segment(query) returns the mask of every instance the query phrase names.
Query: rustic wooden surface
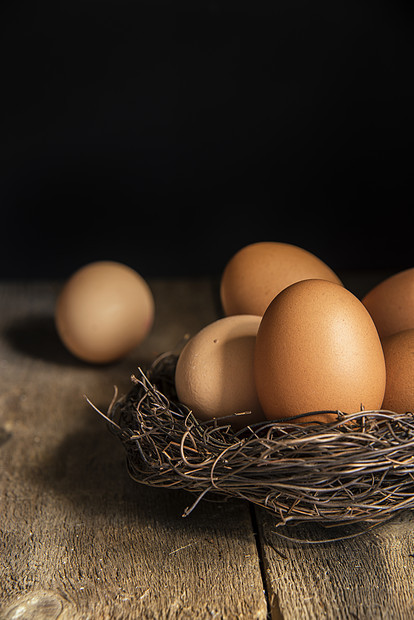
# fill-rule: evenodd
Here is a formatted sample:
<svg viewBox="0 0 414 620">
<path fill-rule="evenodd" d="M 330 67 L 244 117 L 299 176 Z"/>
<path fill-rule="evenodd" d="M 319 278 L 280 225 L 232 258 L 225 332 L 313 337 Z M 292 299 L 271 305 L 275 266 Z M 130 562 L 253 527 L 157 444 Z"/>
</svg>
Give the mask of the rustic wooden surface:
<svg viewBox="0 0 414 620">
<path fill-rule="evenodd" d="M 112 398 L 114 384 L 124 393 L 129 387 L 129 378 L 138 365 L 144 365 L 160 353 L 178 346 L 186 333 L 190 334 L 220 315 L 216 281 L 202 280 L 150 281 L 158 310 L 152 334 L 138 350 L 119 363 L 96 368 L 76 360 L 62 347 L 54 331 L 53 310 L 60 283 L 3 283 L 0 289 L 0 619 L 143 619 L 266 618 L 291 620 L 318 618 L 414 618 L 414 541 L 412 513 L 401 514 L 398 518 L 359 537 L 320 545 L 300 544 L 277 536 L 272 515 L 239 501 L 203 502 L 184 520 L 181 513 L 192 500 L 186 493 L 145 487 L 131 481 L 126 472 L 122 447 L 87 401 L 85 395 L 104 411 Z M 316 540 L 327 533 L 315 526 L 283 531 L 291 535 Z M 356 293 L 362 292 L 368 281 L 358 281 Z"/>
</svg>

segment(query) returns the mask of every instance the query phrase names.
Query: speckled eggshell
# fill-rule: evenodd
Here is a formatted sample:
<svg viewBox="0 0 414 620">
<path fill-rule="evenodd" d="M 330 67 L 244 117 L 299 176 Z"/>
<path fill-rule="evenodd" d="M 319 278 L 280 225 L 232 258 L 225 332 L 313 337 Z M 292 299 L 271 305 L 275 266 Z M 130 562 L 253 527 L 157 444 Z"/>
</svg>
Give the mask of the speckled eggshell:
<svg viewBox="0 0 414 620">
<path fill-rule="evenodd" d="M 379 336 L 370 315 L 360 301 L 347 289 L 335 283 L 317 279 L 298 282 L 284 289 L 269 305 L 260 324 L 256 342 L 254 363 L 257 392 L 266 417 L 270 419 L 278 419 L 308 412 L 326 410 L 340 410 L 347 413 L 379 408 L 382 404 L 385 388 L 385 361 Z M 324 422 L 333 419 L 332 415 L 322 414 L 312 418 Z"/>
<path fill-rule="evenodd" d="M 146 281 L 134 270 L 128 266 L 114 261 L 96 261 L 82 267 L 71 276 L 63 287 L 57 300 L 55 311 L 55 324 L 61 340 L 68 350 L 78 358 L 91 363 L 106 363 L 114 361 L 124 356 L 140 344 L 150 331 L 154 315 L 154 302 L 152 293 Z"/>
<path fill-rule="evenodd" d="M 312 278 L 318 278 L 342 284 L 340 280 L 330 267 L 309 251 L 291 244 L 279 242 L 257 242 L 246 246 L 239 250 L 227 263 L 221 277 L 220 286 L 220 294 L 224 315 L 242 314 L 263 315 L 268 305 L 279 292 L 294 282 Z"/>
<path fill-rule="evenodd" d="M 384 352 L 386 367 L 386 386 L 384 399 L 382 407 L 384 409 L 403 414 L 409 411 L 414 413 L 414 329 L 408 329 L 391 335 L 383 339 L 382 343 Z"/>
<path fill-rule="evenodd" d="M 375 323 L 381 338 L 384 338 L 394 333 L 404 330 L 414 328 L 414 268 L 410 268 L 399 272 L 387 278 L 381 282 L 372 289 L 363 297 L 362 302 L 369 312 Z"/>
<path fill-rule="evenodd" d="M 261 317 L 248 315 L 238 315 L 219 319 L 203 328 L 189 340 L 179 355 L 175 375 L 175 382 L 177 394 L 180 401 L 191 409 L 195 416 L 202 420 L 217 418 L 247 411 L 252 411 L 247 415 L 239 416 L 232 421 L 232 426 L 241 427 L 264 419 L 255 386 L 253 372 L 253 359 L 256 336 Z"/>
</svg>

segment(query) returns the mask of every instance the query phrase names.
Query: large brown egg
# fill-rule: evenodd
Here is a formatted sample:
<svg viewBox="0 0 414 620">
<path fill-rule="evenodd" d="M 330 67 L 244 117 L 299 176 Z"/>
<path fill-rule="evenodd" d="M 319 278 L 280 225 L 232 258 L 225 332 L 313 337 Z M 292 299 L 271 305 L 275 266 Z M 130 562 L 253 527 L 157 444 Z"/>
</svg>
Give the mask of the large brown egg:
<svg viewBox="0 0 414 620">
<path fill-rule="evenodd" d="M 323 279 L 341 284 L 340 278 L 325 263 L 309 251 L 291 244 L 279 242 L 258 242 L 246 246 L 241 249 L 229 260 L 222 274 L 220 285 L 220 294 L 224 315 L 243 314 L 249 314 L 262 316 L 271 300 L 282 290 L 295 282 L 312 278 Z"/>
<path fill-rule="evenodd" d="M 293 284 L 282 291 L 269 305 L 263 317 L 257 334 L 254 365 L 257 392 L 266 417 L 270 419 L 277 419 L 314 411 L 329 410 L 340 410 L 345 413 L 381 408 L 385 387 L 385 364 L 381 343 L 375 326 L 367 310 L 355 296 L 341 285 L 323 280 L 307 280 Z M 319 415 L 316 419 L 326 421 L 332 419 L 332 415 Z"/>
<path fill-rule="evenodd" d="M 398 413 L 414 412 L 414 329 L 409 329 L 391 335 L 387 337 L 382 341 L 387 373 L 385 394 L 382 408 Z"/>
<path fill-rule="evenodd" d="M 182 350 L 177 363 L 175 377 L 176 390 L 179 400 L 190 408 L 196 417 L 204 420 L 232 415 L 236 413 L 251 412 L 233 419 L 232 424 L 238 428 L 264 419 L 257 395 L 253 373 L 253 359 L 256 336 L 261 317 L 246 315 L 221 318 L 207 325 L 190 339 Z"/>
<path fill-rule="evenodd" d="M 392 275 L 378 284 L 363 297 L 362 302 L 369 312 L 373 319 L 381 338 L 406 329 L 414 328 L 414 268 L 410 268 Z"/>
<path fill-rule="evenodd" d="M 93 363 L 105 363 L 115 361 L 134 349 L 147 335 L 152 325 L 154 312 L 154 303 L 152 293 L 147 283 L 135 270 L 121 263 L 110 261 L 97 261 L 81 268 L 71 276 L 64 286 L 58 298 L 55 311 L 55 323 L 60 338 L 69 351 L 82 360 Z"/>
</svg>

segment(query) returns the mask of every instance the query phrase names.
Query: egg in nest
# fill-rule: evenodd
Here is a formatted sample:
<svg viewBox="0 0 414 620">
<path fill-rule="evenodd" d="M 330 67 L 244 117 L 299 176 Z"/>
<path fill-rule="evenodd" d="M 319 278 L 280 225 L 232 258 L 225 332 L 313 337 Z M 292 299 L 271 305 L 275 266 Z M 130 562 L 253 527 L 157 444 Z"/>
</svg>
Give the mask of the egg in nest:
<svg viewBox="0 0 414 620">
<path fill-rule="evenodd" d="M 253 360 L 256 337 L 261 318 L 253 315 L 235 315 L 219 319 L 205 326 L 189 340 L 179 355 L 175 373 L 175 385 L 179 400 L 191 409 L 194 415 L 201 420 L 218 419 L 235 414 L 242 414 L 223 422 L 238 428 L 263 420 L 264 416 L 258 398 L 253 376 Z"/>
<path fill-rule="evenodd" d="M 394 274 L 382 281 L 374 287 L 362 298 L 362 302 L 369 312 L 373 319 L 381 338 L 384 338 L 394 333 L 404 330 L 414 328 L 414 268 L 410 268 Z"/>
<path fill-rule="evenodd" d="M 385 363 L 381 343 L 373 321 L 363 304 L 349 291 L 337 283 L 315 279 L 309 279 L 292 284 L 277 295 L 269 305 L 262 319 L 257 335 L 254 360 L 255 382 L 259 399 L 267 419 L 278 419 L 321 410 L 340 410 L 347 413 L 381 408 L 385 389 Z M 307 420 L 330 421 L 336 416 L 328 414 L 320 414 Z"/>
<path fill-rule="evenodd" d="M 340 279 L 329 266 L 311 252 L 292 244 L 279 242 L 256 242 L 241 248 L 227 263 L 221 277 L 220 286 L 220 296 L 223 309 L 225 315 L 242 314 L 263 315 L 268 305 L 279 292 L 288 286 L 298 281 L 313 278 L 319 278 L 341 284 Z"/>
<path fill-rule="evenodd" d="M 414 413 L 414 329 L 407 329 L 390 335 L 382 340 L 386 369 L 386 385 L 384 398 L 382 407 L 384 409 L 403 414 L 409 411 Z"/>
</svg>

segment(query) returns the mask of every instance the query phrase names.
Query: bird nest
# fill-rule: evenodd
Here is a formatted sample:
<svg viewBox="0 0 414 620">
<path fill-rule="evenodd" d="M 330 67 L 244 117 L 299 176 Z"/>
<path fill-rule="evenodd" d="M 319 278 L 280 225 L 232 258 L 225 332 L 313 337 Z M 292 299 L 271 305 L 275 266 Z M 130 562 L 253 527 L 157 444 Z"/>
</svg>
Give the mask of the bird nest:
<svg viewBox="0 0 414 620">
<path fill-rule="evenodd" d="M 414 507 L 414 413 L 398 414 L 386 410 L 360 411 L 349 415 L 335 410 L 335 422 L 306 424 L 306 415 L 277 421 L 257 423 L 235 432 L 231 424 L 231 417 L 218 420 L 198 421 L 189 409 L 178 401 L 174 386 L 174 374 L 177 355 L 165 354 L 157 359 L 145 373 L 141 370 L 133 377 L 130 392 L 122 398 L 115 396 L 106 416 L 112 430 L 120 439 L 125 449 L 129 474 L 137 482 L 153 486 L 188 490 L 195 495 L 195 501 L 183 512 L 186 517 L 206 495 L 242 498 L 273 512 L 276 526 L 308 522 L 336 525 L 360 523 L 377 524 L 387 520 L 399 511 Z"/>
</svg>

